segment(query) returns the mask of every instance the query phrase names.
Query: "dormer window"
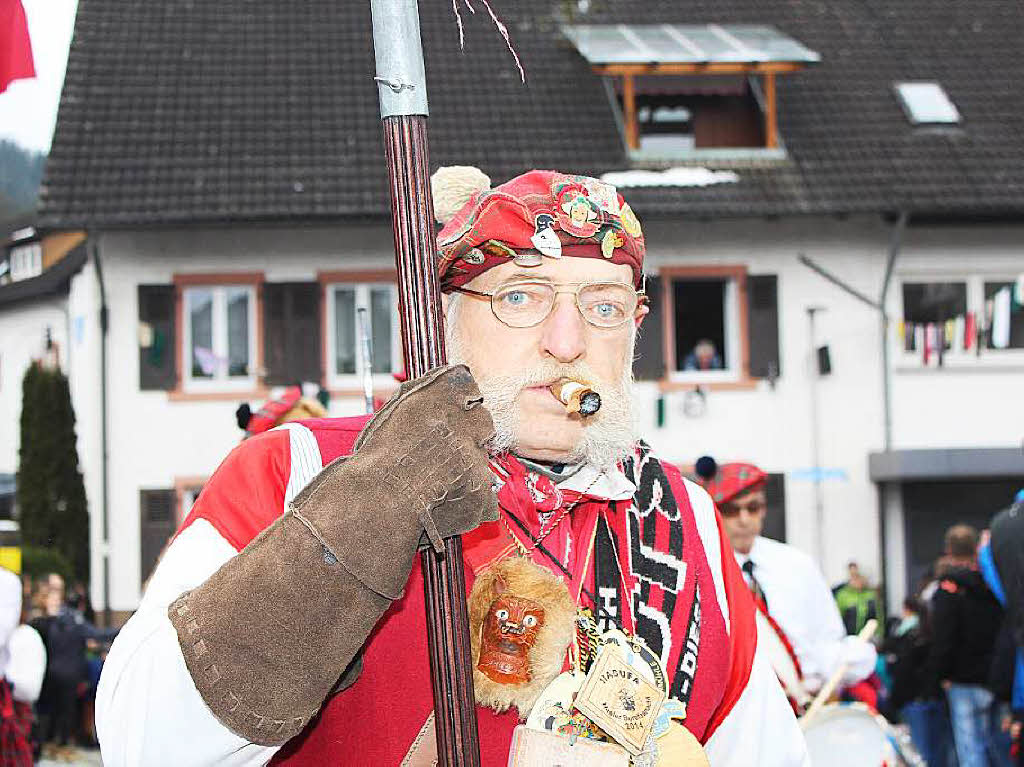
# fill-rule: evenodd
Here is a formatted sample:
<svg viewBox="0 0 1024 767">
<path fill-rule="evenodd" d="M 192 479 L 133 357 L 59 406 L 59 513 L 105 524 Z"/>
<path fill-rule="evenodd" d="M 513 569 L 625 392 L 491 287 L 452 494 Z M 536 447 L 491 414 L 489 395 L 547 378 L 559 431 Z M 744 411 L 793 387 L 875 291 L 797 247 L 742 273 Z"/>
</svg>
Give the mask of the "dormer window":
<svg viewBox="0 0 1024 767">
<path fill-rule="evenodd" d="M 915 125 L 942 124 L 957 124 L 962 120 L 959 112 L 940 84 L 936 82 L 897 82 L 894 87 L 901 105 L 909 121 Z"/>
<path fill-rule="evenodd" d="M 562 29 L 594 71 L 610 80 L 617 107 L 621 110 L 625 143 L 635 160 L 672 158 L 706 150 L 757 149 L 777 150 L 780 145 L 777 125 L 776 76 L 794 72 L 820 60 L 820 56 L 772 27 L 753 25 L 567 25 Z"/>
</svg>

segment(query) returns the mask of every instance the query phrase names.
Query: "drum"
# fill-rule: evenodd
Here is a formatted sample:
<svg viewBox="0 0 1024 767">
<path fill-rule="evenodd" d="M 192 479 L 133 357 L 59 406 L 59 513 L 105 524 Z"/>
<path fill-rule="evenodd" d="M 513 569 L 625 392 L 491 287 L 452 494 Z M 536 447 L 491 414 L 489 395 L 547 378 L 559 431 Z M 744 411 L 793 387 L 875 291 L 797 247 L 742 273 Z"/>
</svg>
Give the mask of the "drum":
<svg viewBox="0 0 1024 767">
<path fill-rule="evenodd" d="M 801 721 L 813 767 L 917 767 L 924 764 L 909 743 L 909 738 L 899 733 L 882 717 L 860 703 L 825 704 L 809 721 Z"/>
</svg>

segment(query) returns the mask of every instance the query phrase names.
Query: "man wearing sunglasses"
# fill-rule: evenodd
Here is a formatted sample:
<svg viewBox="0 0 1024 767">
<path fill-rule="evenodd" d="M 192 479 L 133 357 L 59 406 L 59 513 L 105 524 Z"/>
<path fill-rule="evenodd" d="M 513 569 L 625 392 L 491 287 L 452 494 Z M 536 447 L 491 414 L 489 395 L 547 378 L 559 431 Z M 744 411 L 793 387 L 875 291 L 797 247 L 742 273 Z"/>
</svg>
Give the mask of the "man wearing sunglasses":
<svg viewBox="0 0 1024 767">
<path fill-rule="evenodd" d="M 661 725 L 641 746 L 645 765 L 693 747 L 718 767 L 804 765 L 807 753 L 794 717 L 757 647 L 753 604 L 706 493 L 653 455 L 634 433 L 631 368 L 636 336 L 647 311 L 643 289 L 644 240 L 639 221 L 615 189 L 597 179 L 534 170 L 493 189 L 475 168 L 439 172 L 433 199 L 444 226 L 437 239 L 450 365 L 406 383 L 373 418 L 309 420 L 254 436 L 233 451 L 213 476 L 155 572 L 140 608 L 112 647 L 98 695 L 98 722 L 105 764 L 432 765 L 436 757 L 422 580 L 416 550 L 462 533 L 473 641 L 490 625 L 507 679 L 483 679 L 484 659 L 473 659 L 482 765 L 508 765 L 513 736 L 544 689 L 571 709 L 573 698 L 554 692 L 559 673 L 588 665 L 583 659 L 617 634 L 629 642 L 631 660 L 669 699 Z M 572 381 L 599 392 L 602 407 L 590 416 L 572 411 L 551 389 Z M 545 714 L 522 737 L 551 737 L 588 749 L 585 721 L 557 730 Z M 505 566 L 548 584 L 526 596 Z M 474 610 L 476 582 L 493 584 L 493 594 Z M 508 600 L 485 625 L 480 619 L 497 597 Z M 512 615 L 525 602 L 532 612 L 528 625 Z M 561 642 L 545 640 L 559 625 L 566 630 Z"/>
<path fill-rule="evenodd" d="M 853 636 L 848 637 L 832 594 L 819 569 L 808 555 L 798 549 L 761 535 L 767 510 L 766 474 L 756 466 L 746 463 L 727 463 L 710 470 L 711 477 L 705 486 L 720 511 L 723 525 L 739 565 L 760 609 L 771 618 L 771 625 L 782 633 L 799 662 L 804 687 L 812 696 L 840 666 L 846 665 L 841 684 L 853 685 L 871 674 L 875 666 L 876 654 L 874 646 Z"/>
</svg>

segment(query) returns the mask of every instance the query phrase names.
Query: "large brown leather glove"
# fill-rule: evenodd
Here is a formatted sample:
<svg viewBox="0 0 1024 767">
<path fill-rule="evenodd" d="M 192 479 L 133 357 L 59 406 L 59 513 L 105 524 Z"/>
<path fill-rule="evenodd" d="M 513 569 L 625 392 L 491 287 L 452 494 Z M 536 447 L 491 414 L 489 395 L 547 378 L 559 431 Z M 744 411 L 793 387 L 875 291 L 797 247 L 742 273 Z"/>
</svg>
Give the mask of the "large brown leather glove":
<svg viewBox="0 0 1024 767">
<path fill-rule="evenodd" d="M 223 724 L 251 742 L 277 746 L 299 733 L 333 689 L 353 682 L 359 670 L 354 658 L 390 602 L 401 595 L 416 551 L 423 538 L 440 549 L 443 538 L 472 530 L 481 522 L 498 518 L 485 444 L 494 428 L 477 386 L 465 366 L 449 366 L 404 384 L 363 430 L 352 454 L 326 466 L 294 500 L 286 513 L 204 583 L 172 603 L 168 609 L 190 674 L 208 706 Z"/>
</svg>

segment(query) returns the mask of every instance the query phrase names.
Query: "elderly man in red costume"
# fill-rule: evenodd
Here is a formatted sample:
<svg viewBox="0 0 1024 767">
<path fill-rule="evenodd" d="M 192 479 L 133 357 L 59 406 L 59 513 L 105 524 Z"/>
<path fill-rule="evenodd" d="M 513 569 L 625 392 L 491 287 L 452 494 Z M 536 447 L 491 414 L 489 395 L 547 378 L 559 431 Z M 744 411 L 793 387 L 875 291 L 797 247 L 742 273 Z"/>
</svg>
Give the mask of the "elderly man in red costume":
<svg viewBox="0 0 1024 767">
<path fill-rule="evenodd" d="M 493 189 L 479 170 L 446 168 L 435 176 L 435 206 L 446 223 L 437 240 L 450 356 L 455 364 L 406 383 L 373 418 L 321 419 L 289 424 L 244 441 L 220 465 L 161 561 L 138 610 L 112 647 L 97 694 L 98 728 L 105 765 L 369 765 L 434 764 L 433 725 L 422 581 L 416 550 L 463 533 L 482 765 L 528 763 L 536 748 L 571 749 L 586 763 L 729 766 L 806 764 L 804 741 L 774 675 L 757 650 L 753 603 L 708 495 L 637 440 L 631 410 L 631 364 L 636 333 L 645 315 L 642 266 L 645 246 L 639 221 L 614 188 L 596 179 L 534 170 Z M 603 681 L 629 679 L 630 688 L 600 688 L 596 668 L 613 670 Z"/>
</svg>

